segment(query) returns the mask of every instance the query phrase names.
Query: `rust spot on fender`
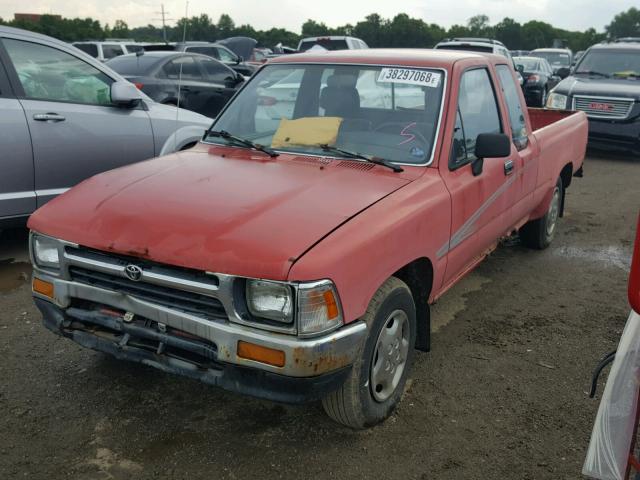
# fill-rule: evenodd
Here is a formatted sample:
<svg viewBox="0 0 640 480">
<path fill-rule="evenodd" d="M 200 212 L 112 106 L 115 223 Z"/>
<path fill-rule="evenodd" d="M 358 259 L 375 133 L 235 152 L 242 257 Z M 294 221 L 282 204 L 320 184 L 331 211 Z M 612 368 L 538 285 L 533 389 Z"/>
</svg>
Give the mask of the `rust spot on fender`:
<svg viewBox="0 0 640 480">
<path fill-rule="evenodd" d="M 348 355 L 339 353 L 329 350 L 318 355 L 318 352 L 309 353 L 306 349 L 299 347 L 293 350 L 293 360 L 295 364 L 311 369 L 314 374 L 320 374 L 332 371 L 350 365 L 350 359 Z"/>
</svg>

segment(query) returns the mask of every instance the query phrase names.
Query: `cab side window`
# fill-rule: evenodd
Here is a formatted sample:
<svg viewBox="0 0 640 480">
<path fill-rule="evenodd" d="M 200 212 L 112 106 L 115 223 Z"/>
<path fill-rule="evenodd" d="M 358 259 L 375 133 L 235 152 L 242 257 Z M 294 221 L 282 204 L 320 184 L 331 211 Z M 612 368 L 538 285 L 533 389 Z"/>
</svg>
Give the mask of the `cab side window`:
<svg viewBox="0 0 640 480">
<path fill-rule="evenodd" d="M 524 149 L 528 144 L 528 136 L 523 109 L 518 92 L 519 86 L 517 86 L 511 73 L 510 68 L 506 65 L 498 65 L 497 69 L 499 80 L 508 108 L 511 127 L 511 133 L 513 142 L 518 150 Z"/>
<path fill-rule="evenodd" d="M 474 160 L 475 156 L 474 152 L 477 136 L 482 133 L 500 133 L 502 130 L 498 108 L 495 95 L 488 71 L 483 67 L 465 72 L 461 79 L 455 128 L 451 154 L 449 163 L 449 167 L 452 171 Z"/>
<path fill-rule="evenodd" d="M 59 101 L 84 104 L 105 105 L 111 105 L 110 87 L 112 79 L 91 65 L 72 55 L 54 48 L 34 43 L 11 39 L 3 39 L 3 43 L 14 66 L 26 98 L 42 100 Z"/>
</svg>

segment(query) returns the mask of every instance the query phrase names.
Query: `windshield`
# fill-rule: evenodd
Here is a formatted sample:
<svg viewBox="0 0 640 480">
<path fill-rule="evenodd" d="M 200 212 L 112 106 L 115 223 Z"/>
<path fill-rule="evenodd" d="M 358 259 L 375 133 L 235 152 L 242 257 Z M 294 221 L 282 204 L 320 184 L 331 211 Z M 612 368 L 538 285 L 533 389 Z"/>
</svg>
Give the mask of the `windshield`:
<svg viewBox="0 0 640 480">
<path fill-rule="evenodd" d="M 444 73 L 438 70 L 394 67 L 339 65 L 269 65 L 258 72 L 213 124 L 212 131 L 223 131 L 281 151 L 325 155 L 321 146 L 327 145 L 392 161 L 410 164 L 429 163 L 439 121 L 444 80 Z M 227 140 L 211 134 L 205 139 L 212 143 L 227 144 Z"/>
<path fill-rule="evenodd" d="M 530 53 L 530 56 L 546 59 L 552 67 L 556 68 L 559 67 L 566 67 L 570 66 L 570 57 L 568 53 L 548 52 L 536 52 L 534 51 Z"/>
<path fill-rule="evenodd" d="M 623 50 L 599 50 L 592 50 L 585 54 L 578 65 L 575 73 L 598 72 L 613 76 L 640 75 L 640 55 L 637 51 Z"/>
<path fill-rule="evenodd" d="M 310 40 L 302 41 L 300 45 L 299 50 L 303 52 L 308 50 L 314 46 L 319 45 L 327 50 L 344 50 L 349 48 L 345 39 L 340 39 L 320 38 L 316 40 Z"/>
<path fill-rule="evenodd" d="M 539 62 L 541 61 L 531 58 L 527 58 L 517 57 L 513 59 L 516 65 L 521 65 L 525 71 L 539 71 L 540 69 Z"/>
</svg>

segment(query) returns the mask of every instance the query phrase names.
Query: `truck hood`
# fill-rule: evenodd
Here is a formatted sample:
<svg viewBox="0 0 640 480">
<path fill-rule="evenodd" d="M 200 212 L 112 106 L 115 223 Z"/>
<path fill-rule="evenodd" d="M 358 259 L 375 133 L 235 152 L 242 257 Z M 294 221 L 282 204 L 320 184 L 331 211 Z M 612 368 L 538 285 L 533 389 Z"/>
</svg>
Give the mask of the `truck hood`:
<svg viewBox="0 0 640 480">
<path fill-rule="evenodd" d="M 83 182 L 36 211 L 29 220 L 29 227 L 38 232 L 88 247 L 184 267 L 243 276 L 284 280 L 294 262 L 322 238 L 346 221 L 379 200 L 405 185 L 421 174 L 423 169 L 409 166 L 400 174 L 372 164 L 282 154 L 277 159 L 249 150 L 200 144 L 193 149 L 103 173 Z"/>
<path fill-rule="evenodd" d="M 587 95 L 601 97 L 613 97 L 632 98 L 636 100 L 640 100 L 640 80 L 593 78 L 584 75 L 582 76 L 570 76 L 560 82 L 554 91 L 567 95 Z"/>
</svg>

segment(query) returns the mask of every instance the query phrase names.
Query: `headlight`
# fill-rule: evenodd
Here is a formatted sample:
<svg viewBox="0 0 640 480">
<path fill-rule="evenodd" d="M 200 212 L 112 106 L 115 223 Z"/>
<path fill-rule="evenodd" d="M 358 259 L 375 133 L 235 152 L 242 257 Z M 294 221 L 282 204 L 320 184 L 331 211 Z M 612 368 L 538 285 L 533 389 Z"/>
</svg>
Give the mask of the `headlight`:
<svg viewBox="0 0 640 480">
<path fill-rule="evenodd" d="M 567 104 L 568 96 L 561 94 L 551 92 L 548 97 L 546 104 L 546 108 L 555 109 L 567 109 Z"/>
<path fill-rule="evenodd" d="M 332 282 L 329 280 L 305 284 L 300 284 L 298 290 L 298 333 L 303 336 L 316 334 L 335 329 L 343 323 L 343 318 L 338 296 L 334 286 Z"/>
<path fill-rule="evenodd" d="M 32 240 L 33 257 L 37 266 L 41 267 L 58 269 L 60 267 L 59 256 L 59 242 L 52 238 L 34 234 Z"/>
<path fill-rule="evenodd" d="M 247 280 L 246 285 L 246 299 L 249 312 L 255 317 L 261 318 L 283 323 L 291 323 L 293 320 L 293 297 L 291 287 L 285 283 L 257 280 Z"/>
</svg>

